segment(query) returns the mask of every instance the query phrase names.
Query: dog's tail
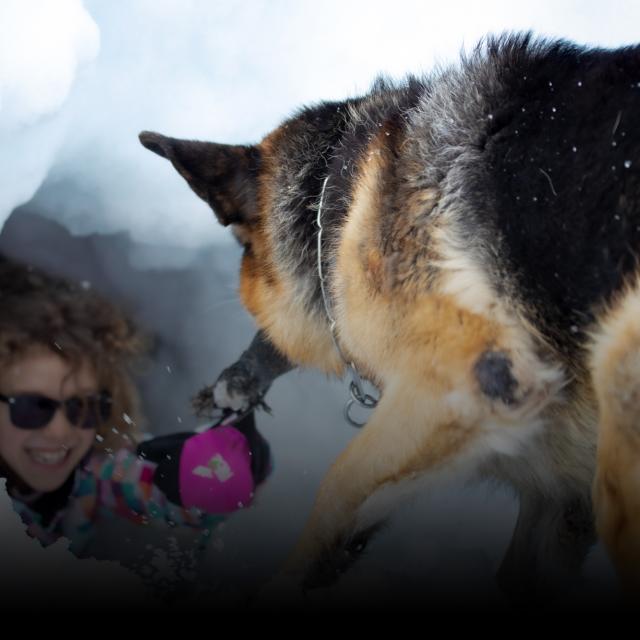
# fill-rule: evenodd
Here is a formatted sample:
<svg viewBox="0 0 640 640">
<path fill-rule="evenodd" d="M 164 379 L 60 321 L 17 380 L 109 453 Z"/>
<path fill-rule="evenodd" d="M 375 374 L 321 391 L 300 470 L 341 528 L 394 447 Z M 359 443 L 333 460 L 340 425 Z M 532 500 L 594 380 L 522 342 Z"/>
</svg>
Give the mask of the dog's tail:
<svg viewBox="0 0 640 640">
<path fill-rule="evenodd" d="M 594 495 L 598 533 L 607 547 L 625 588 L 640 594 L 640 276 L 634 286 L 629 287 L 603 319 L 594 340 L 591 362 L 592 379 L 599 409 L 598 459 Z"/>
</svg>

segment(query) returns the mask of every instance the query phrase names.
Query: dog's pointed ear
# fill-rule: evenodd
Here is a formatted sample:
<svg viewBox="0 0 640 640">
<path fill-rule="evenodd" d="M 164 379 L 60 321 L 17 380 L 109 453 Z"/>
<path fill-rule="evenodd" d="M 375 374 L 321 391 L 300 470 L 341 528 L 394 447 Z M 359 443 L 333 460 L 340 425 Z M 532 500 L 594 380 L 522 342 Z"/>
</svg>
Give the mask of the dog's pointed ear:
<svg viewBox="0 0 640 640">
<path fill-rule="evenodd" d="M 146 148 L 171 161 L 176 170 L 182 175 L 196 194 L 210 205 L 222 225 L 251 223 L 257 216 L 257 179 L 260 161 L 259 149 L 254 146 L 228 145 L 171 138 L 157 133 L 145 131 L 139 134 L 140 141 Z"/>
</svg>

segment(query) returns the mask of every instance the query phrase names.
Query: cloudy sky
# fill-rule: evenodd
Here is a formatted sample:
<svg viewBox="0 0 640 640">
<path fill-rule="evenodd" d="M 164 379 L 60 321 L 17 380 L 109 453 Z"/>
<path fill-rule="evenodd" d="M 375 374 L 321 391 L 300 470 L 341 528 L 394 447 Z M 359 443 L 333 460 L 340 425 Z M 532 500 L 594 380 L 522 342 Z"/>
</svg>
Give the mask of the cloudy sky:
<svg viewBox="0 0 640 640">
<path fill-rule="evenodd" d="M 485 33 L 532 28 L 537 34 L 606 47 L 632 43 L 638 36 L 640 3 L 634 1 L 504 0 L 430 2 L 423 0 L 243 0 L 1 0 L 0 11 L 0 227 L 18 206 L 24 205 L 3 227 L 4 246 L 15 254 L 82 278 L 93 277 L 133 306 L 138 316 L 164 336 L 166 349 L 156 354 L 154 386 L 163 399 L 146 401 L 161 416 L 171 415 L 171 423 L 158 430 L 177 428 L 185 398 L 235 358 L 250 338 L 254 327 L 236 302 L 235 250 L 227 233 L 216 225 L 208 208 L 194 196 L 168 163 L 139 146 L 137 132 L 148 129 L 176 136 L 236 143 L 254 142 L 302 104 L 325 99 L 338 99 L 363 93 L 379 72 L 398 78 L 455 62 L 461 48 L 470 49 Z M 344 387 L 304 372 L 274 385 L 275 418 L 262 421 L 278 457 L 277 472 L 258 507 L 233 521 L 219 543 L 270 570 L 246 532 L 265 526 L 280 555 L 292 543 L 309 509 L 315 488 L 328 464 L 352 435 L 340 418 Z M 419 505 L 380 542 L 388 558 L 397 554 L 397 567 L 415 575 L 472 560 L 488 582 L 508 539 L 517 510 L 506 494 L 472 494 L 460 486 Z M 427 535 L 417 523 L 430 519 L 442 523 Z M 298 425 L 302 406 L 310 424 Z M 182 370 L 179 384 L 169 374 Z M 295 499 L 287 491 L 296 485 Z"/>
</svg>

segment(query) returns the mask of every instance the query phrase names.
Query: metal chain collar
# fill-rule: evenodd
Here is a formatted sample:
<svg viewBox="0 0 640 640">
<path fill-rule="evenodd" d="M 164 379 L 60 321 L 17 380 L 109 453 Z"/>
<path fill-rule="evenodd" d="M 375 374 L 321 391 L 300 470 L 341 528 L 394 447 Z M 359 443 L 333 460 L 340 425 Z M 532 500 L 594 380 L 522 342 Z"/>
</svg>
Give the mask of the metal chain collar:
<svg viewBox="0 0 640 640">
<path fill-rule="evenodd" d="M 349 392 L 351 397 L 346 402 L 343 413 L 346 421 L 354 427 L 362 427 L 367 422 L 358 422 L 351 415 L 351 409 L 355 403 L 364 408 L 370 410 L 377 406 L 379 399 L 365 392 L 363 388 L 363 380 L 358 371 L 354 362 L 347 359 L 338 342 L 336 321 L 331 312 L 325 287 L 325 279 L 322 266 L 322 237 L 323 229 L 321 221 L 325 192 L 329 176 L 324 179 L 321 192 L 316 221 L 318 227 L 317 246 L 317 265 L 324 307 L 329 323 L 332 339 L 336 349 L 351 375 L 351 380 L 349 384 Z"/>
</svg>

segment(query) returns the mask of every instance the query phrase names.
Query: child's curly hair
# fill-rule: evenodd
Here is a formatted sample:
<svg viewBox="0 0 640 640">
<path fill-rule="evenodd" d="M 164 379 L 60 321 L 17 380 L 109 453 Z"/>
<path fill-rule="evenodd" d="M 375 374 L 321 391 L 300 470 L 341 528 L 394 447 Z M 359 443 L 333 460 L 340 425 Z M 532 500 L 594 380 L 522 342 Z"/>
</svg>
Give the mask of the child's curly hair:
<svg viewBox="0 0 640 640">
<path fill-rule="evenodd" d="M 92 366 L 102 389 L 108 390 L 113 400 L 111 418 L 99 427 L 97 447 L 104 450 L 119 449 L 134 443 L 141 423 L 138 395 L 130 377 L 130 367 L 146 350 L 147 340 L 126 316 L 112 304 L 86 287 L 45 273 L 35 268 L 17 263 L 0 255 L 0 368 L 9 365 L 33 348 L 44 347 L 61 357 L 75 368 L 86 362 Z"/>
</svg>

